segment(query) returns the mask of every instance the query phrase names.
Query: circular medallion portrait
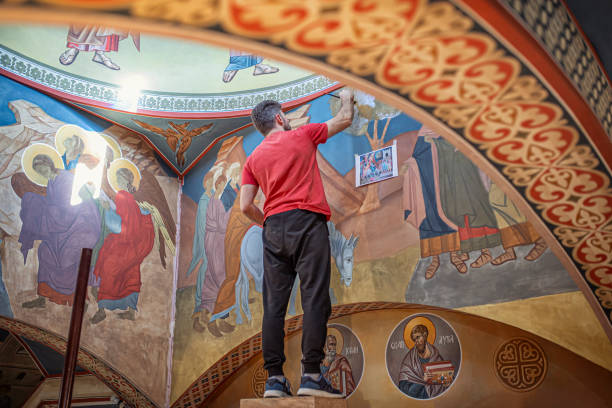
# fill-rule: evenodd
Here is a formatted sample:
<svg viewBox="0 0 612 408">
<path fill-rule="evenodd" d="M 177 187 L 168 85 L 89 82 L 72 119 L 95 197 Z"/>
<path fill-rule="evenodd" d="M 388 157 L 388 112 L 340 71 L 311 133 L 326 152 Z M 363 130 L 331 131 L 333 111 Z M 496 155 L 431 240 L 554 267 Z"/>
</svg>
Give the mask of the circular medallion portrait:
<svg viewBox="0 0 612 408">
<path fill-rule="evenodd" d="M 364 357 L 362 345 L 357 337 L 349 327 L 339 324 L 328 324 L 325 346 L 325 357 L 321 365 L 321 373 L 331 384 L 335 388 L 339 390 L 348 397 L 355 391 L 362 377 L 364 366 Z"/>
<path fill-rule="evenodd" d="M 387 343 L 386 352 L 386 362 L 388 374 L 395 385 L 402 393 L 411 398 L 418 399 L 431 399 L 443 394 L 451 387 L 459 372 L 461 360 L 461 349 L 458 337 L 452 327 L 440 317 L 430 314 L 417 314 L 408 317 L 398 324 L 391 334 Z"/>
</svg>

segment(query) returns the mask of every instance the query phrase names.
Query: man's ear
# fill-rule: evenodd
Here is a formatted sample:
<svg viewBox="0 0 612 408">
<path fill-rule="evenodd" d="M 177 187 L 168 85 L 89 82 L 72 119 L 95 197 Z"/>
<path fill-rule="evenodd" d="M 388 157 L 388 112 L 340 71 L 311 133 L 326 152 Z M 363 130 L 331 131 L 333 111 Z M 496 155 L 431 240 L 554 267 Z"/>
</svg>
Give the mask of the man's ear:
<svg viewBox="0 0 612 408">
<path fill-rule="evenodd" d="M 275 117 L 276 123 L 280 125 L 281 126 L 283 126 L 284 123 L 282 118 L 280 112 L 279 113 L 275 115 Z"/>
</svg>

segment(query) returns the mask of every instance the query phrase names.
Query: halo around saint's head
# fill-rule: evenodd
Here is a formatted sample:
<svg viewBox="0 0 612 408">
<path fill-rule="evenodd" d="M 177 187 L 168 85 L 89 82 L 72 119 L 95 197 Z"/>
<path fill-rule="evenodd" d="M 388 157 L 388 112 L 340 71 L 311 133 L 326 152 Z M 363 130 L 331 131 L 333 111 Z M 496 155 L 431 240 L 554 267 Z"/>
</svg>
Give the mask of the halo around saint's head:
<svg viewBox="0 0 612 408">
<path fill-rule="evenodd" d="M 120 158 L 113 161 L 110 165 L 107 171 L 107 176 L 109 183 L 115 192 L 118 192 L 120 189 L 117 182 L 117 171 L 121 168 L 126 168 L 131 172 L 134 177 L 132 184 L 137 191 L 138 189 L 141 178 L 140 171 L 134 163 L 127 159 Z"/>
<path fill-rule="evenodd" d="M 344 340 L 342 334 L 337 328 L 328 326 L 327 329 L 327 335 L 333 335 L 336 339 L 336 353 L 341 354 L 343 350 L 343 344 Z"/>
<path fill-rule="evenodd" d="M 99 134 L 107 143 L 113 152 L 113 161 L 122 157 L 122 154 L 120 146 L 116 140 L 111 136 L 103 133 L 99 133 Z"/>
<path fill-rule="evenodd" d="M 417 316 L 409 321 L 406 325 L 404 329 L 404 341 L 407 347 L 411 350 L 414 346 L 414 342 L 411 337 L 412 330 L 415 326 L 420 325 L 427 327 L 428 332 L 427 343 L 434 344 L 436 337 L 436 330 L 434 325 L 431 320 L 426 317 L 422 316 Z"/>
<path fill-rule="evenodd" d="M 87 131 L 76 125 L 68 124 L 60 127 L 57 131 L 55 137 L 55 146 L 61 157 L 65 153 L 66 149 L 64 143 L 67 139 L 73 136 L 79 137 L 83 141 L 84 152 L 88 152 L 88 138 Z"/>
<path fill-rule="evenodd" d="M 40 143 L 36 143 L 27 147 L 24 151 L 21 158 L 22 168 L 29 180 L 38 185 L 43 186 L 47 186 L 48 180 L 34 170 L 33 165 L 33 158 L 40 154 L 46 155 L 51 159 L 57 169 L 64 169 L 63 162 L 59 153 L 52 147 L 46 144 Z"/>
</svg>

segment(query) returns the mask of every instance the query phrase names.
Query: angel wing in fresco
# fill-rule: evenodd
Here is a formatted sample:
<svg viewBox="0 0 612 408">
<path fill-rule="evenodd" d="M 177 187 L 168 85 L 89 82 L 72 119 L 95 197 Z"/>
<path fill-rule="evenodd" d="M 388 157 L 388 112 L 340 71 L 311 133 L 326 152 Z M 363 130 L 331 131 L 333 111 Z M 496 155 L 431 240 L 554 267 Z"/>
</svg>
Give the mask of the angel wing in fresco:
<svg viewBox="0 0 612 408">
<path fill-rule="evenodd" d="M 153 220 L 156 227 L 156 238 L 158 236 L 160 260 L 164 269 L 166 266 L 166 244 L 170 249 L 172 253 L 174 253 L 176 230 L 176 225 L 173 220 L 171 212 L 162 189 L 154 175 L 146 171 L 142 171 L 140 185 L 137 191 L 133 194 L 140 207 L 148 211 L 152 214 Z"/>
<path fill-rule="evenodd" d="M 168 145 L 173 152 L 175 152 L 179 141 L 179 134 L 172 129 L 163 129 L 146 123 L 135 119 L 131 119 L 138 125 L 143 128 L 159 135 L 165 138 Z"/>
<path fill-rule="evenodd" d="M 19 198 L 22 198 L 25 193 L 30 192 L 38 194 L 46 197 L 46 187 L 38 185 L 29 180 L 27 176 L 23 172 L 19 172 L 14 174 L 11 178 L 11 185 L 14 191 Z"/>
<path fill-rule="evenodd" d="M 179 166 L 183 166 L 185 163 L 184 155 L 190 146 L 193 138 L 202 134 L 210 129 L 213 125 L 212 123 L 190 130 L 186 129 L 190 126 L 191 122 L 185 122 L 182 124 L 178 124 L 171 121 L 168 122 L 169 128 L 164 129 L 133 119 L 133 121 L 143 128 L 159 135 L 165 138 L 168 145 L 176 155 L 176 159 Z"/>
<path fill-rule="evenodd" d="M 176 153 L 177 157 L 177 161 L 182 167 L 184 164 L 184 155 L 188 149 L 191 145 L 193 138 L 198 136 L 204 133 L 210 129 L 214 125 L 211 123 L 191 130 L 187 130 L 187 128 L 190 124 L 190 122 L 186 122 L 181 125 L 176 124 L 170 121 L 169 125 L 182 135 L 179 147 Z"/>
</svg>

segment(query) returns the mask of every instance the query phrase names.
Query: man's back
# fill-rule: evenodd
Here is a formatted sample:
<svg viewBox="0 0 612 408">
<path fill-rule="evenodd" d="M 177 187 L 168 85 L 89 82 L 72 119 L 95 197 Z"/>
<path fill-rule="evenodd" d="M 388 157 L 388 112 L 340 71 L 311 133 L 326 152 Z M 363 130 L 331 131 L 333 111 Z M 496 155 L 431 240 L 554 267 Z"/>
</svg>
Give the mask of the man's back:
<svg viewBox="0 0 612 408">
<path fill-rule="evenodd" d="M 324 214 L 329 219 L 330 210 L 326 200 L 316 158 L 317 144 L 326 142 L 327 136 L 327 126 L 323 124 L 309 124 L 294 130 L 274 132 L 266 137 L 246 161 L 242 183 L 255 184 L 260 186 L 266 198 L 264 209 L 265 217 L 294 209 L 302 209 Z"/>
</svg>

